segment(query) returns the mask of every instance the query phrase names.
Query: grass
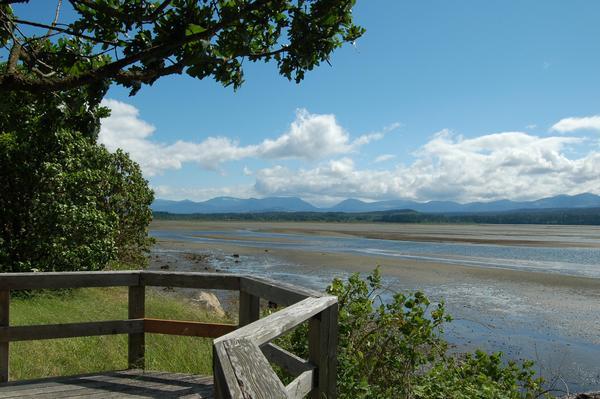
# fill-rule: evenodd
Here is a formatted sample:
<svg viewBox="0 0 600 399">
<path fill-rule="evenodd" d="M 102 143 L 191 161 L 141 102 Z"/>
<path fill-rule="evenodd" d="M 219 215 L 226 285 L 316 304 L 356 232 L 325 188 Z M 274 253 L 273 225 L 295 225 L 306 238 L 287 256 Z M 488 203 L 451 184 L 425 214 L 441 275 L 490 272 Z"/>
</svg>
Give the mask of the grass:
<svg viewBox="0 0 600 399">
<path fill-rule="evenodd" d="M 10 380 L 19 380 L 64 375 L 71 375 L 127 368 L 127 336 L 123 335 L 104 336 L 35 341 L 13 342 L 10 346 Z M 127 288 L 87 288 L 58 292 L 41 292 L 29 297 L 16 297 L 11 300 L 10 321 L 12 326 L 23 325 L 49 324 L 122 319 L 127 319 Z M 146 369 L 207 375 L 212 374 L 212 340 L 207 338 L 169 336 L 156 334 L 146 334 Z M 184 299 L 165 294 L 158 290 L 148 289 L 146 295 L 146 317 L 212 322 L 226 322 Z"/>
</svg>

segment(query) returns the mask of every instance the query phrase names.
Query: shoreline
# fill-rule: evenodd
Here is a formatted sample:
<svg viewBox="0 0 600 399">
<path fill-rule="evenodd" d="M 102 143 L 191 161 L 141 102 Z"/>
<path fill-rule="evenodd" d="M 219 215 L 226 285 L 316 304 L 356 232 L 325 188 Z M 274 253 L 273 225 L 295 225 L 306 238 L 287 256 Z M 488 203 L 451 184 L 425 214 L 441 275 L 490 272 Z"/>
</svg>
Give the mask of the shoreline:
<svg viewBox="0 0 600 399">
<path fill-rule="evenodd" d="M 351 272 L 367 273 L 373 270 L 376 266 L 380 266 L 382 273 L 399 278 L 406 278 L 416 283 L 444 283 L 450 280 L 455 280 L 459 275 L 479 279 L 533 284 L 551 287 L 562 287 L 590 291 L 590 295 L 596 296 L 600 302 L 600 278 L 568 275 L 538 271 L 528 271 L 497 267 L 466 266 L 457 264 L 399 259 L 373 255 L 360 255 L 333 253 L 319 253 L 299 250 L 262 248 L 220 243 L 197 243 L 158 239 L 157 246 L 169 249 L 174 249 L 182 251 L 191 250 L 217 250 L 226 253 L 235 253 L 248 256 L 272 256 L 293 263 L 322 268 L 341 269 Z"/>
<path fill-rule="evenodd" d="M 288 237 L 261 236 L 254 246 L 244 238 L 245 230 L 265 232 L 274 228 L 291 227 L 282 224 L 196 223 L 162 223 L 154 224 L 153 229 L 169 230 L 176 234 L 168 238 L 157 239 L 155 249 L 185 257 L 194 254 L 204 256 L 217 272 L 230 272 L 261 275 L 322 290 L 335 277 L 346 279 L 351 272 L 369 273 L 379 264 L 387 293 L 423 291 L 434 303 L 444 301 L 454 320 L 446 329 L 448 341 L 459 351 L 470 351 L 480 348 L 488 352 L 503 351 L 508 359 L 534 359 L 539 366 L 540 374 L 551 379 L 560 375 L 572 389 L 582 391 L 596 389 L 600 384 L 600 335 L 598 331 L 598 314 L 600 310 L 600 278 L 561 274 L 542 271 L 455 264 L 424 260 L 395 258 L 377 255 L 346 252 L 327 253 L 327 247 L 323 247 L 323 252 L 312 249 L 277 246 L 277 241 Z M 560 239 L 561 234 L 571 240 L 578 235 L 590 237 L 596 234 L 596 229 L 584 231 L 569 229 L 557 232 L 555 228 L 550 228 L 549 233 Z M 213 236 L 219 241 L 195 242 L 184 237 L 195 235 L 204 237 Z M 489 236 L 506 233 L 507 225 L 485 232 Z M 349 225 L 338 234 L 347 237 L 349 232 L 363 226 Z M 303 234 L 315 225 L 309 223 L 298 226 Z M 338 229 L 337 225 L 320 225 L 317 230 L 323 235 L 324 227 Z M 541 237 L 546 229 L 534 226 L 535 233 Z M 469 235 L 487 226 L 471 226 Z M 529 226 L 512 234 L 522 234 L 532 228 Z M 464 231 L 457 230 L 453 233 L 460 236 Z M 224 238 L 239 242 L 223 242 Z"/>
<path fill-rule="evenodd" d="M 403 241 L 494 245 L 569 248 L 600 248 L 600 226 L 531 225 L 445 224 L 364 223 L 314 222 L 251 222 L 156 220 L 151 223 L 150 229 L 164 230 L 231 231 L 248 230 L 266 233 L 293 234 L 339 237 L 359 237 L 364 238 Z"/>
</svg>

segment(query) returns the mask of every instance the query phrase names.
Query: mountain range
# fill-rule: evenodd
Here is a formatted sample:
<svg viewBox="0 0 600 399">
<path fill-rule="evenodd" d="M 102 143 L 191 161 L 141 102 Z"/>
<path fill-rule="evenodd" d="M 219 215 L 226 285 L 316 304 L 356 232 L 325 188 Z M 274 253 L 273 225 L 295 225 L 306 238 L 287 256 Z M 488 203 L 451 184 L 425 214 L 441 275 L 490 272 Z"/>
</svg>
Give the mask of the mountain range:
<svg viewBox="0 0 600 399">
<path fill-rule="evenodd" d="M 370 202 L 366 202 L 356 199 L 347 199 L 331 207 L 317 207 L 297 197 L 269 197 L 260 199 L 254 198 L 244 199 L 229 197 L 218 197 L 202 202 L 196 202 L 188 200 L 177 201 L 160 199 L 156 199 L 151 207 L 154 212 L 166 212 L 175 214 L 212 213 L 251 213 L 274 212 L 367 212 L 409 209 L 420 212 L 429 213 L 462 213 L 501 212 L 515 210 L 559 208 L 587 208 L 600 207 L 600 196 L 588 192 L 576 195 L 561 195 L 530 201 L 522 201 L 500 200 L 489 202 L 475 202 L 462 204 L 450 201 L 439 201 L 419 202 L 404 200 L 394 200 Z"/>
</svg>

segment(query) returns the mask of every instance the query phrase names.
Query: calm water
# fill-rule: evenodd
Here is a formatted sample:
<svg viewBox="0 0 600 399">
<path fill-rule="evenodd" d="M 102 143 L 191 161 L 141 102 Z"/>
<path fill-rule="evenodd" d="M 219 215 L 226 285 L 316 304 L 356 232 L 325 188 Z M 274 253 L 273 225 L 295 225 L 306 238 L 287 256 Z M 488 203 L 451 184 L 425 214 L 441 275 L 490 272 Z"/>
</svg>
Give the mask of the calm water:
<svg viewBox="0 0 600 399">
<path fill-rule="evenodd" d="M 157 238 L 185 241 L 213 243 L 226 243 L 259 248 L 287 248 L 314 252 L 349 253 L 367 256 L 378 256 L 453 264 L 468 265 L 480 267 L 493 267 L 547 272 L 600 278 L 600 248 L 554 248 L 475 244 L 447 243 L 434 243 L 343 237 L 314 236 L 301 234 L 287 234 L 258 232 L 249 230 L 227 231 L 183 231 L 179 232 L 156 230 L 150 234 Z M 223 238 L 206 238 L 214 235 L 225 237 Z"/>
</svg>

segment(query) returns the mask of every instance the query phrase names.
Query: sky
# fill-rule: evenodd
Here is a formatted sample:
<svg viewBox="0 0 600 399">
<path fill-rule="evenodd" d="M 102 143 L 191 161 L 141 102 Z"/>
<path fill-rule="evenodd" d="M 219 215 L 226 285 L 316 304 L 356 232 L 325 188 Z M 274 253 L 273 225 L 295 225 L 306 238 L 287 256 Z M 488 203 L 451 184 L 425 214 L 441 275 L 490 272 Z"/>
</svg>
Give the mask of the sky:
<svg viewBox="0 0 600 399">
<path fill-rule="evenodd" d="M 358 0 L 353 16 L 368 32 L 355 43 L 335 52 L 330 62 L 309 73 L 299 86 L 278 75 L 274 64 L 246 64 L 244 85 L 237 92 L 208 80 L 201 81 L 183 76 L 166 77 L 130 98 L 125 89 L 112 86 L 104 102 L 113 112 L 103 123 L 99 141 L 112 151 L 122 147 L 141 167 L 157 198 L 203 200 L 218 196 L 250 197 L 297 196 L 317 205 L 329 205 L 350 197 L 369 201 L 390 199 L 476 201 L 535 199 L 559 194 L 600 193 L 600 2 L 593 0 L 432 1 Z"/>
</svg>

